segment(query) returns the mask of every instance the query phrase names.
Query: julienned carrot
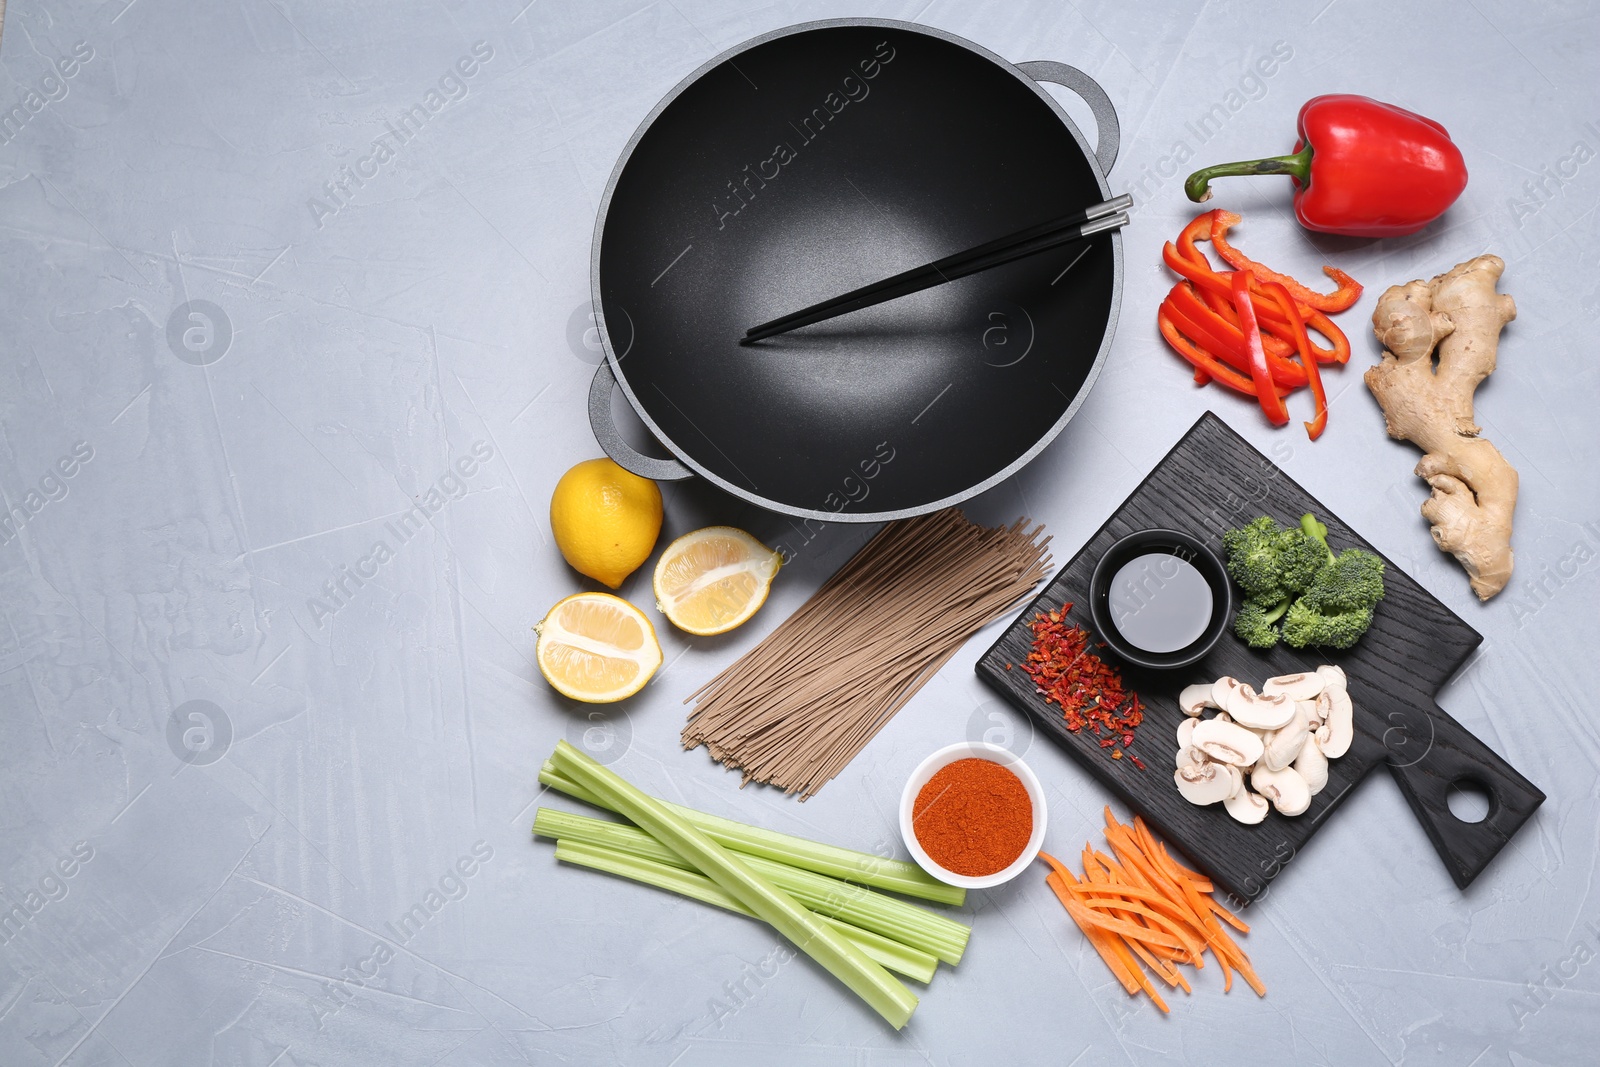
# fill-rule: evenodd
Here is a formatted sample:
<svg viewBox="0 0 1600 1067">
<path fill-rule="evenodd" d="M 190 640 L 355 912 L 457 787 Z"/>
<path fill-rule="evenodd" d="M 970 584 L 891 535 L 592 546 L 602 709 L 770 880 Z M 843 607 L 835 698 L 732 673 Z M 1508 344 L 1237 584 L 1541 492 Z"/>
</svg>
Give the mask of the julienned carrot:
<svg viewBox="0 0 1600 1067">
<path fill-rule="evenodd" d="M 1231 987 L 1230 962 L 1258 995 L 1265 996 L 1265 988 L 1249 963 L 1248 957 L 1216 922 L 1215 915 L 1225 915 L 1230 923 L 1247 931 L 1248 927 L 1214 901 L 1209 895 L 1203 896 L 1189 879 L 1180 877 L 1174 880 L 1182 891 L 1199 923 L 1200 930 L 1224 970 L 1226 990 Z M 1145 834 L 1157 859 L 1164 857 L 1176 870 L 1177 865 L 1146 829 Z M 1108 807 L 1105 812 L 1109 823 L 1114 825 L 1116 830 L 1126 833 L 1133 843 L 1138 844 L 1137 832 L 1117 824 Z M 1108 834 L 1114 828 L 1108 825 Z"/>
<path fill-rule="evenodd" d="M 1128 946 L 1139 959 L 1171 988 L 1176 988 L 1182 981 L 1182 975 L 1166 961 L 1152 953 L 1140 941 L 1129 941 Z"/>
<path fill-rule="evenodd" d="M 1045 880 L 1118 981 L 1131 996 L 1143 991 L 1164 1012 L 1169 1010 L 1146 971 L 1170 988 L 1192 989 L 1176 963 L 1204 967 L 1203 954 L 1210 951 L 1223 973 L 1225 991 L 1230 990 L 1235 971 L 1262 997 L 1266 991 L 1244 953 L 1218 922 L 1219 918 L 1245 932 L 1249 928 L 1211 897 L 1211 881 L 1177 862 L 1137 816 L 1131 826 L 1119 823 L 1107 807 L 1105 836 L 1111 855 L 1085 844 L 1082 854 L 1083 878 L 1076 877 L 1061 861 L 1044 852 L 1039 853 L 1052 870 Z"/>
<path fill-rule="evenodd" d="M 1121 960 L 1110 948 L 1108 943 L 1110 939 L 1091 927 L 1085 927 L 1080 924 L 1085 936 L 1129 995 L 1136 995 L 1140 990 L 1139 984 L 1132 974 L 1126 969 Z M 1045 858 L 1056 868 L 1046 881 L 1064 905 L 1070 897 L 1067 879 L 1072 879 L 1072 885 L 1077 882 L 1066 868 L 1041 851 L 1040 856 Z"/>
<path fill-rule="evenodd" d="M 1182 928 L 1181 921 L 1175 922 L 1155 909 L 1141 903 L 1130 901 L 1124 896 L 1086 896 L 1074 894 L 1079 903 L 1095 911 L 1111 911 L 1118 915 L 1131 915 L 1143 920 L 1143 926 L 1154 933 L 1164 933 L 1176 939 L 1177 943 L 1168 947 L 1185 948 L 1197 960 L 1205 950 L 1203 944 Z M 1140 925 L 1128 918 L 1129 925 Z"/>
<path fill-rule="evenodd" d="M 1148 854 L 1159 860 L 1171 872 L 1194 881 L 1207 881 L 1203 875 L 1173 861 L 1165 846 L 1157 842 L 1142 817 L 1135 814 L 1132 824 L 1135 835 Z M 1108 820 L 1115 819 L 1107 805 L 1105 813 Z"/>
<path fill-rule="evenodd" d="M 1075 899 L 1065 905 L 1070 914 L 1082 923 L 1086 922 L 1107 931 L 1144 942 L 1180 949 L 1188 948 L 1182 941 L 1169 934 L 1125 920 L 1114 918 L 1099 910 L 1090 908 Z"/>
<path fill-rule="evenodd" d="M 1088 919 L 1082 910 L 1076 909 L 1071 899 L 1069 884 L 1074 891 L 1083 885 L 1054 857 L 1040 853 L 1054 869 L 1047 882 L 1130 996 L 1142 991 L 1147 993 L 1163 1012 L 1169 1011 L 1166 1004 L 1150 984 L 1126 950 L 1123 941 Z M 1190 988 L 1174 970 L 1174 975 L 1187 993 Z M 1137 941 L 1128 941 L 1127 945 L 1137 949 L 1141 943 Z M 1140 952 L 1141 958 L 1146 958 L 1146 952 Z"/>
</svg>

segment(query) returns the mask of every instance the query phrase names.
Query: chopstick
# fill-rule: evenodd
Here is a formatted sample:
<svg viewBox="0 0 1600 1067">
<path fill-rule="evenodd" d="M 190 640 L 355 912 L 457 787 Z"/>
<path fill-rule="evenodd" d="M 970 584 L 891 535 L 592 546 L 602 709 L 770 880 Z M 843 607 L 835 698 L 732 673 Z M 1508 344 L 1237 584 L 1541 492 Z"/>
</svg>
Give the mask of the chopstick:
<svg viewBox="0 0 1600 1067">
<path fill-rule="evenodd" d="M 1130 220 L 1126 212 L 1134 202 L 1127 194 L 1015 232 L 821 302 L 750 328 L 739 343 L 744 345 L 791 330 L 904 296 L 1056 247 L 1120 228 Z"/>
</svg>

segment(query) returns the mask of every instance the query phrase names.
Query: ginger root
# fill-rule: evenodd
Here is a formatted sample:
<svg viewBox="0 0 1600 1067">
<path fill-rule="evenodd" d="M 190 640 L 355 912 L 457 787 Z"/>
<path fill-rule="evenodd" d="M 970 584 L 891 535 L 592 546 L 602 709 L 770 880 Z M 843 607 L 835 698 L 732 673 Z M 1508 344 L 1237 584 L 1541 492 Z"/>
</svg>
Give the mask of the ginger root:
<svg viewBox="0 0 1600 1067">
<path fill-rule="evenodd" d="M 1414 470 L 1433 490 L 1420 509 L 1439 548 L 1454 555 L 1470 575 L 1473 592 L 1486 601 L 1507 586 L 1514 565 L 1510 539 L 1519 476 L 1474 422 L 1473 397 L 1476 386 L 1494 370 L 1500 329 L 1517 315 L 1513 298 L 1495 291 L 1505 265 L 1499 257 L 1483 254 L 1425 283 L 1419 280 L 1387 289 L 1372 316 L 1375 334 L 1385 350 L 1380 364 L 1367 370 L 1363 378 L 1383 410 L 1389 437 L 1414 443 L 1426 453 Z"/>
</svg>

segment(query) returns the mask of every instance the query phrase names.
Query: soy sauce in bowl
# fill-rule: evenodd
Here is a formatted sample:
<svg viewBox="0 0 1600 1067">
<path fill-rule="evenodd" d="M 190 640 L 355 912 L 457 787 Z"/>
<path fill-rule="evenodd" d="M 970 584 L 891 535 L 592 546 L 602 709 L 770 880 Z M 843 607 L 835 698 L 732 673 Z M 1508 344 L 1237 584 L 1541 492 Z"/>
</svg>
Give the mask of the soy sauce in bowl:
<svg viewBox="0 0 1600 1067">
<path fill-rule="evenodd" d="M 1194 663 L 1205 655 L 1221 637 L 1231 610 L 1231 585 L 1221 562 L 1205 545 L 1189 535 L 1173 530 L 1142 530 L 1118 540 L 1099 561 L 1091 578 L 1090 612 L 1101 639 L 1122 658 L 1141 667 L 1174 668 Z"/>
</svg>

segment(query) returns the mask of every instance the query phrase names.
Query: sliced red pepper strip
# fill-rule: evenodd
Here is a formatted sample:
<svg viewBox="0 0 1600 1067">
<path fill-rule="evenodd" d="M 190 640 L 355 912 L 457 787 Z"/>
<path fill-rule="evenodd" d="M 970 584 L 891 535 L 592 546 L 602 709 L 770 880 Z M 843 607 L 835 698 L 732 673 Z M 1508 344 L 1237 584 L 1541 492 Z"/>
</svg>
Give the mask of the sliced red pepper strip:
<svg viewBox="0 0 1600 1067">
<path fill-rule="evenodd" d="M 1253 383 L 1250 379 L 1222 363 L 1210 354 L 1200 349 L 1180 333 L 1168 314 L 1168 306 L 1164 303 L 1158 313 L 1158 324 L 1164 338 L 1175 352 L 1211 379 L 1246 396 L 1256 397 L 1256 391 Z"/>
<path fill-rule="evenodd" d="M 1248 276 L 1248 272 L 1217 272 L 1205 261 L 1198 263 L 1184 258 L 1172 242 L 1166 242 L 1163 248 L 1163 260 L 1173 271 L 1202 289 L 1214 292 L 1232 302 L 1231 276 L 1235 273 L 1244 273 Z M 1260 307 L 1260 320 L 1285 329 L 1289 326 L 1280 309 L 1270 303 Z M 1293 351 L 1292 345 L 1287 345 L 1284 352 Z"/>
<path fill-rule="evenodd" d="M 1276 281 L 1263 282 L 1263 290 L 1290 314 L 1291 323 L 1294 327 L 1301 361 L 1307 375 L 1315 404 L 1315 415 L 1313 421 L 1304 423 L 1311 440 L 1317 440 L 1325 429 L 1328 416 L 1326 395 L 1317 362 L 1311 351 L 1310 344 L 1303 323 L 1295 310 L 1293 298 L 1287 287 Z"/>
<path fill-rule="evenodd" d="M 1244 335 L 1250 360 L 1250 373 L 1262 410 L 1272 424 L 1281 425 L 1288 423 L 1287 409 L 1273 384 L 1250 291 L 1251 274 L 1242 270 L 1234 272 L 1232 282 L 1232 294 Z"/>
<path fill-rule="evenodd" d="M 1236 327 L 1222 319 L 1195 296 L 1188 282 L 1180 282 L 1169 293 L 1163 306 L 1184 335 L 1190 338 L 1195 344 L 1236 369 L 1248 372 L 1248 359 L 1245 353 L 1242 335 Z"/>
<path fill-rule="evenodd" d="M 1168 299 L 1175 325 L 1195 343 L 1240 371 L 1249 372 L 1249 359 L 1245 339 L 1237 326 L 1224 320 L 1201 301 L 1189 283 L 1181 282 L 1169 293 Z M 1267 339 L 1263 336 L 1263 344 L 1267 351 L 1268 366 L 1276 385 L 1294 388 L 1307 384 L 1307 373 L 1297 364 L 1285 357 L 1296 351 L 1290 347 L 1282 356 L 1266 344 Z"/>
<path fill-rule="evenodd" d="M 1197 263 L 1183 257 L 1175 245 L 1169 241 L 1163 245 L 1163 259 L 1169 268 L 1201 289 L 1212 291 L 1231 299 L 1231 287 L 1228 279 L 1211 268 L 1209 263 Z"/>
<path fill-rule="evenodd" d="M 1200 221 L 1218 212 L 1204 212 L 1189 224 L 1180 235 L 1181 248 L 1169 242 L 1163 249 L 1163 258 L 1170 269 L 1199 286 L 1202 297 L 1221 315 L 1236 324 L 1236 316 L 1232 313 L 1231 288 L 1227 279 L 1214 269 L 1194 243 L 1199 237 Z M 1308 326 L 1332 342 L 1333 348 L 1311 347 L 1319 362 L 1347 363 L 1350 353 L 1349 342 L 1343 333 L 1319 309 L 1300 304 L 1297 309 Z M 1266 347 L 1276 355 L 1285 356 L 1296 351 L 1290 325 L 1275 304 L 1269 302 L 1261 308 L 1260 320 L 1265 331 L 1274 336 Z M 1252 285 L 1259 288 L 1259 283 L 1252 277 Z M 1276 336 L 1280 331 L 1288 336 Z"/>
<path fill-rule="evenodd" d="M 1361 295 L 1364 288 L 1347 274 L 1331 266 L 1323 267 L 1324 273 L 1334 280 L 1338 287 L 1334 293 L 1327 294 L 1316 292 L 1289 276 L 1274 272 L 1257 263 L 1229 244 L 1226 238 L 1227 231 L 1242 221 L 1242 216 L 1232 212 L 1217 209 L 1204 214 L 1211 216 L 1210 238 L 1220 257 L 1236 270 L 1249 270 L 1259 282 L 1277 282 L 1289 290 L 1295 301 L 1312 309 L 1325 312 L 1341 312 L 1354 305 Z"/>
<path fill-rule="evenodd" d="M 1216 209 L 1196 216 L 1180 233 L 1176 242 L 1178 251 L 1184 258 L 1193 263 L 1210 267 L 1210 263 L 1195 245 L 1198 240 L 1210 240 L 1215 227 Z"/>
<path fill-rule="evenodd" d="M 1320 362 L 1348 363 L 1351 351 L 1349 342 L 1345 334 L 1320 310 L 1302 308 L 1300 310 L 1307 327 L 1321 334 L 1333 344 L 1332 349 L 1324 349 L 1314 345 L 1310 346 Z"/>
</svg>

